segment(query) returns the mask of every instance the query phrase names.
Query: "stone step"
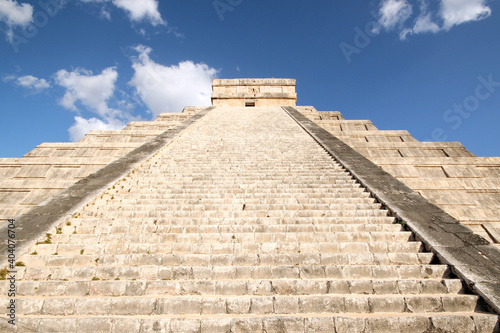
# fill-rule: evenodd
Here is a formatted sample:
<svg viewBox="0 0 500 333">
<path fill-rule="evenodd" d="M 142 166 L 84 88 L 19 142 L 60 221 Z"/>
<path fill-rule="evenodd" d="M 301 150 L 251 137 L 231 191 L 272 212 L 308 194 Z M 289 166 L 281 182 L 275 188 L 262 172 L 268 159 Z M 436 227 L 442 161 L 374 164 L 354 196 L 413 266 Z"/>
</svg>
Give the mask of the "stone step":
<svg viewBox="0 0 500 333">
<path fill-rule="evenodd" d="M 206 188 L 155 188 L 153 183 L 150 188 L 135 188 L 129 192 L 133 195 L 138 195 L 143 194 L 155 196 L 159 198 L 165 197 L 167 195 L 175 195 L 175 197 L 186 195 L 193 198 L 196 195 L 203 195 L 203 197 L 214 196 L 222 196 L 229 193 L 231 198 L 235 197 L 235 194 L 245 194 L 250 197 L 257 198 L 271 194 L 272 194 L 278 197 L 306 197 L 312 195 L 316 195 L 316 197 L 333 197 L 338 194 L 351 193 L 365 193 L 364 189 L 360 187 L 347 187 L 333 184 L 324 188 L 311 187 L 295 188 L 281 188 L 277 187 L 267 188 L 251 188 L 251 189 L 242 187 L 226 188 L 208 189 Z"/>
<path fill-rule="evenodd" d="M 360 188 L 360 185 L 354 180 L 318 180 L 315 182 L 295 178 L 287 182 L 281 179 L 277 180 L 256 180 L 244 178 L 238 178 L 222 180 L 209 179 L 202 181 L 181 182 L 174 179 L 168 179 L 159 181 L 157 177 L 149 179 L 142 179 L 136 184 L 141 188 L 148 188 L 152 186 L 167 188 L 182 188 L 187 190 L 192 189 L 198 189 L 201 187 L 207 189 L 223 189 L 227 190 L 231 189 L 248 188 L 256 189 L 274 187 L 292 189 L 299 189 L 311 187 L 318 188 L 333 188 L 337 187 L 344 188 Z"/>
<path fill-rule="evenodd" d="M 416 265 L 385 265 L 381 264 L 363 265 L 342 265 L 315 265 L 287 266 L 283 265 L 265 266 L 185 266 L 181 265 L 163 266 L 152 265 L 130 266 L 110 266 L 102 265 L 90 267 L 37 267 L 31 266 L 18 268 L 18 278 L 30 281 L 36 280 L 45 281 L 62 281 L 66 280 L 73 281 L 83 280 L 90 281 L 94 278 L 105 280 L 113 280 L 117 279 L 128 280 L 214 280 L 242 279 L 253 279 L 257 280 L 270 279 L 335 279 L 360 280 L 381 279 L 386 280 L 409 279 L 447 279 L 451 277 L 451 273 L 447 265 L 432 265 L 428 264 Z"/>
<path fill-rule="evenodd" d="M 316 190 L 327 190 L 327 192 L 334 192 L 339 189 L 352 189 L 364 190 L 359 183 L 353 181 L 351 182 L 337 181 L 333 183 L 296 183 L 290 184 L 279 182 L 263 182 L 247 181 L 246 183 L 241 181 L 228 183 L 224 182 L 218 184 L 210 181 L 205 184 L 179 183 L 165 182 L 165 184 L 158 184 L 158 182 L 153 179 L 148 183 L 140 182 L 137 187 L 142 190 L 146 190 L 152 188 L 162 187 L 164 191 L 182 190 L 186 192 L 198 192 L 219 191 L 223 192 L 250 189 L 254 192 L 262 192 L 267 193 L 271 187 L 277 190 L 285 190 L 289 193 L 299 193 L 302 191 L 307 191 L 312 188 Z"/>
<path fill-rule="evenodd" d="M 311 172 L 302 174 L 294 172 L 291 175 L 290 170 L 285 170 L 271 174 L 266 175 L 261 173 L 247 174 L 234 173 L 230 174 L 215 174 L 207 169 L 207 172 L 198 176 L 180 173 L 170 174 L 164 174 L 160 181 L 156 172 L 149 174 L 139 175 L 138 184 L 147 184 L 155 181 L 162 186 L 169 187 L 173 184 L 181 184 L 193 187 L 193 185 L 228 184 L 281 184 L 285 185 L 302 184 L 301 188 L 304 183 L 315 185 L 344 184 L 353 184 L 357 182 L 351 175 L 342 172 L 334 174 L 331 172 L 322 172 L 315 175 Z"/>
<path fill-rule="evenodd" d="M 252 295 L 256 296 L 287 295 L 320 295 L 324 294 L 339 295 L 359 294 L 366 295 L 381 295 L 456 294 L 464 292 L 461 280 L 455 279 L 395 280 L 344 280 L 316 279 L 312 280 L 290 279 L 277 279 L 273 280 L 256 280 L 180 281 L 165 280 L 149 281 L 112 280 L 108 281 L 95 280 L 91 281 L 19 281 L 16 286 L 16 296 L 37 296 L 41 297 L 66 296 L 153 296 L 166 295 L 171 296 L 206 295 L 210 296 L 223 295 Z M 1 281 L 0 290 L 2 295 L 7 295 L 10 287 L 10 282 Z"/>
<path fill-rule="evenodd" d="M 245 203 L 231 204 L 221 204 L 217 205 L 204 203 L 196 204 L 142 204 L 127 205 L 117 201 L 113 200 L 103 207 L 99 207 L 99 211 L 106 212 L 132 212 L 158 210 L 166 212 L 171 211 L 202 211 L 206 212 L 217 211 L 245 211 L 259 213 L 263 211 L 321 211 L 326 213 L 330 211 L 371 210 L 380 210 L 381 204 L 371 203 L 353 203 L 331 204 L 285 204 L 249 204 Z M 86 212 L 91 209 L 85 209 Z M 93 211 L 97 209 L 96 207 Z"/>
<path fill-rule="evenodd" d="M 305 192 L 304 191 L 292 193 L 279 189 L 268 189 L 268 192 L 253 193 L 233 193 L 233 191 L 215 192 L 204 191 L 202 196 L 200 191 L 196 192 L 188 192 L 184 193 L 179 189 L 169 191 L 164 189 L 158 189 L 154 191 L 151 189 L 134 189 L 119 189 L 120 194 L 128 194 L 121 199 L 124 201 L 133 196 L 134 198 L 148 200 L 201 200 L 219 199 L 230 200 L 239 200 L 243 199 L 256 200 L 274 200 L 276 201 L 288 199 L 299 200 L 321 200 L 325 199 L 334 201 L 338 198 L 366 198 L 370 197 L 370 193 L 365 191 L 353 191 L 350 189 L 337 189 L 324 193 L 321 191 L 316 191 L 312 188 Z M 176 195 L 169 197 L 168 195 L 173 193 Z M 241 192 L 245 192 L 243 189 Z"/>
<path fill-rule="evenodd" d="M 145 253 L 137 254 L 105 255 L 84 255 L 28 255 L 23 257 L 23 262 L 30 267 L 90 267 L 99 265 L 108 266 L 145 266 L 150 265 L 173 266 L 205 266 L 280 266 L 284 265 L 297 266 L 297 273 L 299 265 L 317 265 L 319 270 L 322 266 L 339 265 L 372 265 L 376 264 L 387 265 L 412 265 L 429 264 L 435 256 L 431 253 L 364 253 L 330 254 L 311 254 L 307 253 L 293 254 L 264 254 L 260 255 L 244 254 L 222 254 L 218 255 L 186 254 L 149 254 Z"/>
<path fill-rule="evenodd" d="M 155 296 L 89 297 L 20 297 L 16 298 L 16 315 L 49 315 L 58 316 L 77 315 L 81 316 L 90 315 L 174 315 L 231 314 L 235 315 L 256 314 L 322 314 L 329 313 L 333 314 L 352 313 L 385 313 L 474 312 L 478 306 L 478 295 L 450 295 L 446 294 L 426 295 L 316 295 L 289 296 L 177 296 L 171 297 Z M 6 308 L 11 299 L 2 296 L 0 300 L 0 308 Z"/>
<path fill-rule="evenodd" d="M 94 233 L 73 233 L 75 228 L 68 227 L 61 230 L 62 234 L 55 234 L 51 236 L 53 244 L 67 243 L 68 244 L 77 244 L 84 243 L 88 240 L 101 242 L 108 241 L 125 240 L 140 243 L 182 243 L 187 242 L 210 243 L 237 243 L 243 241 L 253 243 L 307 243 L 312 242 L 317 243 L 333 242 L 338 243 L 353 242 L 357 243 L 362 242 L 408 242 L 413 240 L 413 236 L 411 232 L 333 232 L 276 232 L 272 233 L 258 232 L 210 232 L 208 229 L 205 233 L 197 232 L 175 232 L 169 231 L 173 228 L 163 228 L 153 225 L 148 228 L 141 226 L 134 227 L 126 226 L 104 227 L 90 227 L 90 231 L 94 231 Z M 80 231 L 84 229 L 80 227 Z"/>
<path fill-rule="evenodd" d="M 148 205 L 152 206 L 161 205 L 195 205 L 199 204 L 208 205 L 236 205 L 245 204 L 250 205 L 261 204 L 266 205 L 273 204 L 290 205 L 299 204 L 303 205 L 328 204 L 373 204 L 375 199 L 368 197 L 368 192 L 361 192 L 360 198 L 351 197 L 321 198 L 269 198 L 257 199 L 253 198 L 237 199 L 217 199 L 197 198 L 193 199 L 172 198 L 143 199 L 139 198 L 120 198 L 120 204 L 125 206 L 128 205 Z"/>
<path fill-rule="evenodd" d="M 352 237 L 353 240 L 366 240 L 369 234 L 372 238 L 384 238 L 386 234 L 397 239 L 402 239 L 413 240 L 411 232 L 403 231 L 403 227 L 399 224 L 334 224 L 330 225 L 324 224 L 309 225 L 305 224 L 281 225 L 197 225 L 180 226 L 162 224 L 158 221 L 150 220 L 136 223 L 124 222 L 108 219 L 99 220 L 95 219 L 72 219 L 70 225 L 63 225 L 60 230 L 62 235 L 75 234 L 96 234 L 137 233 L 141 234 L 148 233 L 164 234 L 213 233 L 218 234 L 229 233 L 233 234 L 238 233 L 248 233 L 277 235 L 285 233 L 299 234 L 306 233 L 339 235 L 334 237 Z M 56 233 L 53 238 L 58 236 Z"/>
<path fill-rule="evenodd" d="M 190 254 L 213 255 L 225 254 L 232 255 L 249 254 L 254 255 L 287 254 L 291 255 L 299 253 L 316 254 L 325 254 L 377 253 L 412 254 L 421 251 L 423 247 L 420 242 L 328 242 L 314 241 L 314 237 L 294 242 L 270 242 L 263 243 L 257 242 L 254 236 L 250 234 L 246 237 L 239 235 L 228 235 L 228 237 L 217 237 L 213 234 L 191 234 L 179 236 L 168 234 L 159 235 L 155 234 L 148 235 L 134 234 L 104 234 L 102 235 L 73 235 L 73 243 L 63 244 L 40 244 L 35 247 L 36 255 L 75 256 L 84 254 L 101 255 L 144 254 Z M 70 242 L 70 236 L 66 236 Z M 189 237 L 194 235 L 198 237 Z"/>
<path fill-rule="evenodd" d="M 273 180 L 277 179 L 292 180 L 299 178 L 311 181 L 330 179 L 335 180 L 353 180 L 354 178 L 349 173 L 333 168 L 326 170 L 320 170 L 294 169 L 291 165 L 279 167 L 273 169 L 261 170 L 235 170 L 227 169 L 235 166 L 233 165 L 226 165 L 224 170 L 215 170 L 208 168 L 198 170 L 200 171 L 186 170 L 179 170 L 165 169 L 163 172 L 160 168 L 143 171 L 143 169 L 136 171 L 141 180 L 151 178 L 157 177 L 158 173 L 162 172 L 163 179 L 175 179 L 179 181 L 183 180 L 190 181 L 203 181 L 208 179 L 223 180 L 234 178 L 249 178 L 257 180 Z M 291 172 L 298 177 L 292 176 Z"/>
<path fill-rule="evenodd" d="M 338 217 L 380 217 L 387 216 L 389 212 L 382 210 L 365 209 L 361 210 L 320 210 L 314 211 L 310 210 L 306 211 L 300 210 L 296 211 L 274 210 L 270 210 L 248 211 L 244 210 L 238 211 L 231 210 L 223 211 L 214 210 L 196 211 L 185 210 L 181 211 L 161 211 L 157 210 L 141 211 L 122 211 L 110 212 L 103 209 L 96 211 L 84 211 L 80 212 L 82 217 L 92 217 L 108 215 L 118 218 L 166 218 L 170 217 L 183 218 L 241 218 L 264 217 L 274 217 L 283 218 L 304 217 L 308 218 L 315 217 L 323 217 L 327 218 Z"/>
<path fill-rule="evenodd" d="M 334 232 L 330 233 L 326 232 L 313 232 L 251 233 L 246 232 L 236 233 L 213 233 L 209 232 L 203 233 L 172 233 L 168 231 L 170 228 L 163 229 L 153 225 L 152 231 L 139 233 L 130 229 L 137 230 L 140 226 L 134 228 L 130 226 L 120 226 L 103 228 L 103 230 L 112 231 L 108 233 L 102 233 L 86 234 L 80 233 L 62 234 L 55 234 L 51 236 L 52 243 L 51 245 L 63 243 L 72 244 L 81 244 L 91 242 L 96 244 L 107 241 L 114 242 L 118 241 L 120 242 L 125 241 L 129 243 L 182 243 L 191 242 L 208 244 L 221 243 L 281 243 L 285 244 L 290 243 L 290 245 L 300 243 L 337 243 L 341 249 L 347 245 L 342 243 L 350 242 L 361 247 L 365 245 L 357 243 L 370 243 L 370 247 L 378 247 L 383 245 L 377 243 L 407 243 L 412 240 L 412 232 Z M 387 251 L 394 251 L 389 246 Z M 75 228 L 67 228 L 70 231 Z M 380 252 L 374 251 L 370 250 L 370 252 Z"/>
<path fill-rule="evenodd" d="M 242 316 L 230 315 L 170 316 L 154 315 L 146 317 L 134 316 L 74 316 L 56 317 L 47 315 L 35 316 L 24 316 L 17 319 L 18 331 L 29 332 L 57 332 L 72 333 L 83 332 L 87 333 L 104 332 L 142 333 L 149 332 L 174 333 L 199 333 L 256 332 L 279 333 L 287 332 L 292 333 L 347 333 L 360 332 L 383 333 L 389 332 L 400 333 L 447 332 L 491 333 L 496 331 L 498 316 L 481 313 L 424 313 L 420 314 L 408 313 L 401 313 L 388 315 L 343 313 L 338 315 L 325 314 L 309 315 L 250 315 Z M 12 330 L 12 325 L 6 323 L 6 319 L 0 319 L 0 329 Z"/>
<path fill-rule="evenodd" d="M 256 228 L 272 225 L 281 225 L 285 227 L 295 227 L 299 228 L 303 226 L 308 227 L 312 225 L 320 227 L 330 227 L 335 228 L 335 225 L 351 225 L 355 228 L 373 226 L 374 228 L 383 227 L 394 224 L 395 218 L 388 216 L 355 216 L 333 217 L 304 217 L 298 216 L 286 219 L 279 217 L 224 218 L 220 217 L 201 218 L 189 217 L 172 217 L 168 218 L 142 217 L 129 217 L 123 220 L 112 217 L 85 217 L 79 216 L 70 220 L 70 224 L 77 223 L 82 223 L 101 226 L 110 226 L 114 224 L 143 225 L 146 219 L 150 223 L 161 225 L 177 227 L 196 226 L 228 226 L 242 226 Z"/>
<path fill-rule="evenodd" d="M 223 159 L 219 156 L 217 160 L 201 161 L 188 151 L 182 153 L 190 157 L 190 161 L 183 160 L 184 168 L 175 168 L 180 162 L 177 156 L 171 156 L 171 159 L 153 157 L 149 162 L 136 171 L 138 175 L 147 174 L 155 174 L 159 172 L 166 175 L 173 174 L 184 174 L 195 177 L 212 172 L 213 174 L 238 173 L 256 173 L 262 175 L 284 171 L 292 171 L 298 174 L 302 173 L 308 175 L 312 173 L 335 174 L 346 173 L 342 166 L 328 156 L 313 156 L 314 160 L 314 165 L 311 161 L 311 157 L 307 156 L 309 159 L 298 156 L 288 160 L 273 161 L 269 162 L 265 160 L 256 158 L 251 160 L 242 158 L 233 153 L 234 157 L 239 159 L 238 163 L 226 159 L 226 163 L 219 163 L 221 168 L 215 169 L 211 168 L 214 163 Z M 300 163 L 294 163 L 291 159 L 301 161 Z"/>
</svg>

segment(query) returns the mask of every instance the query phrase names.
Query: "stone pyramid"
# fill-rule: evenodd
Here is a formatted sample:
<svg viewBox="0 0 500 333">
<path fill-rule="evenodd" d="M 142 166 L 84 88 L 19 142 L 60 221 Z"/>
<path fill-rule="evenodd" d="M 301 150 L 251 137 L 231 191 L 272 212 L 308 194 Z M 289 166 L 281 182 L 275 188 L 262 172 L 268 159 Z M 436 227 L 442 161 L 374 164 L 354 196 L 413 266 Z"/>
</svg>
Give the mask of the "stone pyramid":
<svg viewBox="0 0 500 333">
<path fill-rule="evenodd" d="M 0 159 L 0 231 L 5 238 L 0 247 L 4 280 L 0 282 L 1 332 L 348 332 L 498 332 L 500 307 L 500 252 L 498 248 L 500 220 L 500 158 L 477 158 L 458 143 L 419 142 L 406 131 L 380 131 L 369 121 L 345 120 L 339 112 L 318 112 L 312 107 L 296 107 L 295 79 L 240 79 L 213 81 L 213 107 L 190 107 L 178 114 L 162 114 L 153 122 L 133 122 L 121 131 L 93 131 L 77 143 L 44 143 L 20 159 Z M 15 246 L 9 249 L 8 235 L 15 233 Z"/>
</svg>

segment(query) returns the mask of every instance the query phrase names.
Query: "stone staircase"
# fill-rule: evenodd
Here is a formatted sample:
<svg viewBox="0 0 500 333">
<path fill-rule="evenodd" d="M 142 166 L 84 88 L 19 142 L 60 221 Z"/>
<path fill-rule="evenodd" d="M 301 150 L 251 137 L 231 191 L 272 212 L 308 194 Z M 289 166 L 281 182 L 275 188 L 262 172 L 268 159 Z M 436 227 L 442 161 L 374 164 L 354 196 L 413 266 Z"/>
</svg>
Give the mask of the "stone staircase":
<svg viewBox="0 0 500 333">
<path fill-rule="evenodd" d="M 66 222 L 51 232 L 20 259 L 25 265 L 18 270 L 17 297 L 18 332 L 414 332 L 494 332 L 499 316 L 490 313 L 478 297 L 467 292 L 461 281 L 453 276 L 448 266 L 435 263 L 433 254 L 423 252 L 423 246 L 372 199 L 368 193 L 317 144 L 279 107 L 216 108 L 177 139 L 114 185 Z M 2 320 L 0 330 L 9 332 L 13 328 Z M 7 295 L 8 283 L 1 280 L 2 295 Z M 1 307 L 5 309 L 10 299 L 0 298 Z"/>
</svg>

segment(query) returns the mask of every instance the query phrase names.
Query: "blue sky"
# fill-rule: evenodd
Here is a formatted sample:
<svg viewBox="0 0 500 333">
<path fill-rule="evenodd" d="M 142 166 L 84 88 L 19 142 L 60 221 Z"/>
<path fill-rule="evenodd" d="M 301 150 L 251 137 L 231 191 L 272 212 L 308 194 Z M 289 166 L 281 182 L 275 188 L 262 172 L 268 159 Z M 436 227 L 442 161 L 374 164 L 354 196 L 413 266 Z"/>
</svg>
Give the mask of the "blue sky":
<svg viewBox="0 0 500 333">
<path fill-rule="evenodd" d="M 0 157 L 20 157 L 42 142 L 64 142 L 78 140 L 90 129 L 119 129 L 131 120 L 153 120 L 160 112 L 180 112 L 185 105 L 210 105 L 211 78 L 277 77 L 297 79 L 298 105 L 313 105 L 319 110 L 341 111 L 346 119 L 371 119 L 379 129 L 408 130 L 420 141 L 459 141 L 478 156 L 500 156 L 500 25 L 498 1 L 478 0 L 372 0 L 328 1 L 192 0 L 188 1 L 160 0 L 40 0 L 0 0 Z"/>
</svg>

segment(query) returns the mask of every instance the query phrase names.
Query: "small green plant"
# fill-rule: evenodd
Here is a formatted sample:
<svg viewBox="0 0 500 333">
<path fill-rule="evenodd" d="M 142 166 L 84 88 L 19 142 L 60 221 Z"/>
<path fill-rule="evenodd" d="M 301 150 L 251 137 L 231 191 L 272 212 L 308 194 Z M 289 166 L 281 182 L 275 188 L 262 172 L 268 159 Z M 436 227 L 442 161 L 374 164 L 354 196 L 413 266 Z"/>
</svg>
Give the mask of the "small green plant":
<svg viewBox="0 0 500 333">
<path fill-rule="evenodd" d="M 84 250 L 83 248 L 80 252 L 81 256 L 82 255 L 84 254 Z"/>
<path fill-rule="evenodd" d="M 395 218 L 394 222 L 392 223 L 395 224 L 399 224 L 403 226 L 404 227 L 405 227 L 407 226 L 406 222 L 399 218 Z"/>
<path fill-rule="evenodd" d="M 56 228 L 56 234 L 62 234 L 62 228 L 58 227 L 60 228 Z"/>
<path fill-rule="evenodd" d="M 94 260 L 96 263 L 96 265 L 99 261 L 99 258 L 97 258 Z"/>
<path fill-rule="evenodd" d="M 99 278 L 96 276 L 92 278 L 92 281 L 97 281 L 101 279 Z"/>
<path fill-rule="evenodd" d="M 0 280 L 6 280 L 6 277 L 8 272 L 7 268 L 3 268 L 5 269 L 0 270 Z"/>
<path fill-rule="evenodd" d="M 57 256 L 59 254 L 56 252 L 51 255 L 53 255 Z"/>
<path fill-rule="evenodd" d="M 113 280 L 117 280 L 116 281 L 120 280 L 118 277 Z"/>
<path fill-rule="evenodd" d="M 66 224 L 67 226 L 71 226 L 71 222 L 68 221 Z"/>
<path fill-rule="evenodd" d="M 52 244 L 52 240 L 51 238 L 52 234 L 48 233 L 46 235 L 46 239 L 42 242 L 37 242 L 36 245 L 43 244 Z"/>
<path fill-rule="evenodd" d="M 38 255 L 37 251 L 36 250 L 32 252 L 31 251 L 30 255 Z"/>
<path fill-rule="evenodd" d="M 20 261 L 19 261 L 15 263 L 15 266 L 18 267 L 24 267 L 26 266 L 24 262 Z"/>
</svg>

